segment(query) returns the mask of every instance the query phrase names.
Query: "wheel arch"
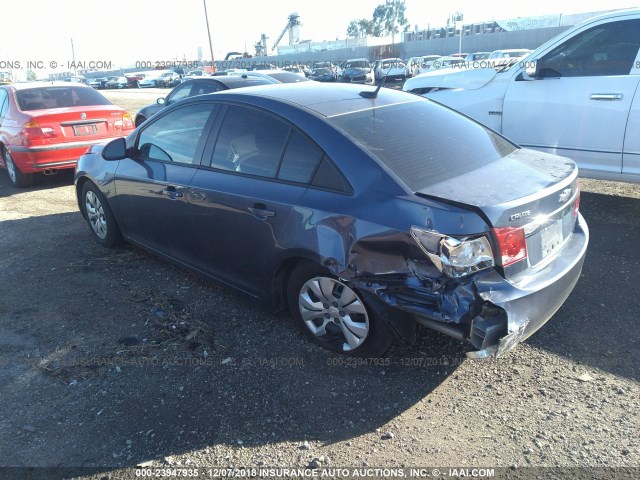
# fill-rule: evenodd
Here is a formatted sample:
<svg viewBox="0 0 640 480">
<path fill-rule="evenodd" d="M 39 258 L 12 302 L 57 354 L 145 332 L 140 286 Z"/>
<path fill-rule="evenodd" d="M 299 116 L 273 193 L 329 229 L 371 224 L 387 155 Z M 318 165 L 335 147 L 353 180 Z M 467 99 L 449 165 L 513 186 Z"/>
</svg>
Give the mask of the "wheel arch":
<svg viewBox="0 0 640 480">
<path fill-rule="evenodd" d="M 323 262 L 319 255 L 312 252 L 301 250 L 283 252 L 274 262 L 274 266 L 271 270 L 269 290 L 270 292 L 270 302 L 275 311 L 280 311 L 288 308 L 287 289 L 288 280 L 297 266 L 304 262 L 310 262 L 323 266 Z"/>
<path fill-rule="evenodd" d="M 0 162 L 6 169 L 6 161 L 4 157 L 4 152 L 6 148 L 5 143 L 0 138 Z"/>
<path fill-rule="evenodd" d="M 147 117 L 138 113 L 135 118 L 134 120 L 134 124 L 136 128 L 140 125 L 145 121 L 147 120 Z"/>
<path fill-rule="evenodd" d="M 91 180 L 88 177 L 80 176 L 76 182 L 75 188 L 76 192 L 76 197 L 78 205 L 79 210 L 82 215 L 85 219 L 87 218 L 85 208 L 81 197 L 83 188 L 86 183 Z"/>
</svg>

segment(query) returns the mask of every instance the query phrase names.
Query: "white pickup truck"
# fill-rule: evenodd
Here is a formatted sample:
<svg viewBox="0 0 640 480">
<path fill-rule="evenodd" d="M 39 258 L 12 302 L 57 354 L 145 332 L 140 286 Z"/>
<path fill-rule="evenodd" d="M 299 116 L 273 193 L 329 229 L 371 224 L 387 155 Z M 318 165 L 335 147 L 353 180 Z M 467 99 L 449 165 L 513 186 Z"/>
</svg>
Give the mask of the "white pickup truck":
<svg viewBox="0 0 640 480">
<path fill-rule="evenodd" d="M 403 90 L 423 95 L 462 112 L 494 129 L 522 146 L 565 156 L 577 161 L 581 176 L 640 183 L 640 9 L 613 12 L 592 18 L 563 32 L 512 65 L 494 68 L 490 65 L 469 65 L 463 68 L 452 68 L 419 75 L 406 81 Z"/>
</svg>

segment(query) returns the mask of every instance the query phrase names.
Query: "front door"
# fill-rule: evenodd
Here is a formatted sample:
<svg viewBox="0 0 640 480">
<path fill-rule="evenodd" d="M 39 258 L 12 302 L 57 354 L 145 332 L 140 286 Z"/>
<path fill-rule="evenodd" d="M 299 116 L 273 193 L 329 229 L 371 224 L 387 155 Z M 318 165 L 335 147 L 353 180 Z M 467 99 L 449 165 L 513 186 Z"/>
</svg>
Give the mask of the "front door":
<svg viewBox="0 0 640 480">
<path fill-rule="evenodd" d="M 640 20 L 636 19 L 599 24 L 575 35 L 537 60 L 537 80 L 524 80 L 520 74 L 511 81 L 504 99 L 502 133 L 522 146 L 559 154 L 574 159 L 582 170 L 620 174 L 622 170 L 622 155 L 626 124 L 632 100 L 640 79 L 637 62 L 640 45 Z"/>
<path fill-rule="evenodd" d="M 188 187 L 198 168 L 214 108 L 212 103 L 187 104 L 187 105 L 150 119 L 140 132 L 129 158 L 120 161 L 115 180 L 118 207 L 121 213 L 123 234 L 148 247 L 182 261 L 187 258 L 184 237 L 191 227 L 188 223 Z"/>
</svg>

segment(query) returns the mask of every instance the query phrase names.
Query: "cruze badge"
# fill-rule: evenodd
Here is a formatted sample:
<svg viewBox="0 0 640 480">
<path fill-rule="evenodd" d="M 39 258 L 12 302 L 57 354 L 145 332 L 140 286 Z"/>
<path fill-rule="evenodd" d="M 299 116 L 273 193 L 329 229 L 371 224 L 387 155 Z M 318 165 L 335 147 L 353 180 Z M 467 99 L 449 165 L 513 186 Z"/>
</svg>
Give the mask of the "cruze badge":
<svg viewBox="0 0 640 480">
<path fill-rule="evenodd" d="M 510 222 L 511 221 L 531 216 L 531 210 L 526 210 L 528 211 L 525 211 L 513 214 L 509 217 Z"/>
<path fill-rule="evenodd" d="M 567 201 L 570 197 L 572 192 L 572 189 L 570 188 L 566 188 L 568 189 L 563 190 L 559 196 L 559 203 L 563 203 Z"/>
</svg>

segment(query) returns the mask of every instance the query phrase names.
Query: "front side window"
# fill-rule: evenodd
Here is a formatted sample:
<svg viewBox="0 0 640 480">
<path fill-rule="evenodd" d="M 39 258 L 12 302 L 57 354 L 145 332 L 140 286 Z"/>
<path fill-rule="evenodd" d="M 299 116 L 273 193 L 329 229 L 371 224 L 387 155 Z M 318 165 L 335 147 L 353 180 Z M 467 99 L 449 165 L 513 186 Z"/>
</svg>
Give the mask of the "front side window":
<svg viewBox="0 0 640 480">
<path fill-rule="evenodd" d="M 216 81 L 195 81 L 190 93 L 190 96 L 200 95 L 212 93 L 223 90 L 226 88 L 221 84 Z"/>
<path fill-rule="evenodd" d="M 627 75 L 632 68 L 640 47 L 640 20 L 627 20 L 600 25 L 589 29 L 573 37 L 544 56 L 538 63 L 539 77 L 573 77 Z"/>
<path fill-rule="evenodd" d="M 137 144 L 136 158 L 140 160 L 154 160 L 188 164 L 199 164 L 199 158 L 194 158 L 200 144 L 204 141 L 203 136 L 207 122 L 214 108 L 214 104 L 196 104 L 186 106 L 175 110 L 161 117 L 149 125 L 140 133 Z"/>
<path fill-rule="evenodd" d="M 169 95 L 167 99 L 167 103 L 172 103 L 189 96 L 193 86 L 193 83 L 189 82 L 189 83 L 182 84 L 174 89 Z"/>
</svg>

